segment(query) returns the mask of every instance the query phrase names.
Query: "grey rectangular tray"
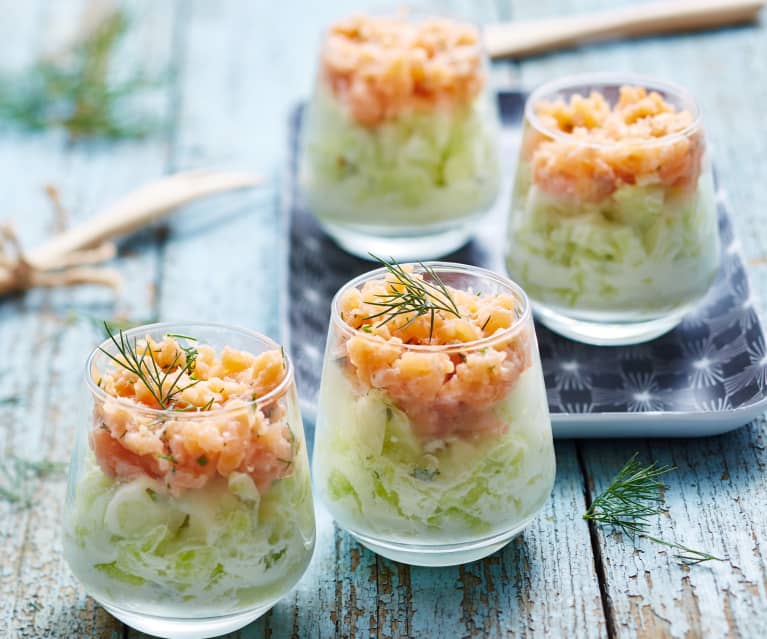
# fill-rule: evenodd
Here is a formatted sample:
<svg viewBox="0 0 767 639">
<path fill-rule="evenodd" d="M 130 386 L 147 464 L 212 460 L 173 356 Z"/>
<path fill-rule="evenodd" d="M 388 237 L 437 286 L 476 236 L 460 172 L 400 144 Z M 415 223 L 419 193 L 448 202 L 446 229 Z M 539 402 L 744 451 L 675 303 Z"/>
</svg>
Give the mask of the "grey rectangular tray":
<svg viewBox="0 0 767 639">
<path fill-rule="evenodd" d="M 767 349 L 761 323 L 752 304 L 747 274 L 734 240 L 729 208 L 719 195 L 719 226 L 722 243 L 722 266 L 714 284 L 702 304 L 673 331 L 653 341 L 632 347 L 602 347 L 580 344 L 559 336 L 540 325 L 536 327 L 555 437 L 695 437 L 722 433 L 746 424 L 767 410 Z M 289 236 L 288 309 L 288 342 L 296 370 L 298 386 L 306 419 L 313 421 L 332 296 L 349 279 L 372 268 L 373 264 L 347 254 L 325 235 L 302 202 L 297 179 L 298 142 L 303 110 L 300 105 L 290 117 L 289 159 L 283 205 Z M 477 235 L 466 247 L 444 258 L 449 261 L 473 264 L 504 273 L 502 254 L 510 181 L 508 177 L 498 204 L 478 230 Z M 525 94 L 520 92 L 503 92 L 498 95 L 502 124 L 502 142 L 506 176 L 513 175 Z"/>
</svg>

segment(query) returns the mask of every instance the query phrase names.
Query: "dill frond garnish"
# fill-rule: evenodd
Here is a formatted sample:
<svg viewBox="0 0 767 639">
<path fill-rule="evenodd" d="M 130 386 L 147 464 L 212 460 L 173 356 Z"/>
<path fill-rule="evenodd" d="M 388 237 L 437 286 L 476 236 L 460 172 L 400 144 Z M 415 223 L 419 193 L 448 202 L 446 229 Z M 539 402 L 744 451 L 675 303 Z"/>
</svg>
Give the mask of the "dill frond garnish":
<svg viewBox="0 0 767 639">
<path fill-rule="evenodd" d="M 655 537 L 649 534 L 651 524 L 650 519 L 667 512 L 661 491 L 667 487 L 658 478 L 676 469 L 667 465 L 659 466 L 654 462 L 644 467 L 638 459 L 638 453 L 634 453 L 605 490 L 596 497 L 583 515 L 583 519 L 618 530 L 633 538 L 638 536 L 682 552 L 673 555 L 685 564 L 695 564 L 712 560 L 723 561 L 719 557 Z"/>
<path fill-rule="evenodd" d="M 42 58 L 22 74 L 16 77 L 4 78 L 0 84 L 0 117 L 31 130 L 41 130 L 51 127 L 60 127 L 66 130 L 71 141 L 86 138 L 127 139 L 143 137 L 158 127 L 144 115 L 127 119 L 123 103 L 137 92 L 159 85 L 158 81 L 151 81 L 139 73 L 119 83 L 110 81 L 110 65 L 115 49 L 128 28 L 129 20 L 123 11 L 115 10 L 105 15 L 94 29 L 68 50 L 54 58 L 50 56 Z"/>
<path fill-rule="evenodd" d="M 447 287 L 434 270 L 422 262 L 418 263 L 428 278 L 416 278 L 393 259 L 387 261 L 370 253 L 372 257 L 384 266 L 393 279 L 389 284 L 389 292 L 375 295 L 378 301 L 365 300 L 368 304 L 383 308 L 380 312 L 368 315 L 365 320 L 383 318 L 377 327 L 382 326 L 400 316 L 410 316 L 400 328 L 405 328 L 423 316 L 428 315 L 430 319 L 429 332 L 429 340 L 432 339 L 435 317 L 438 312 L 448 313 L 460 319 L 460 312 Z"/>
<path fill-rule="evenodd" d="M 61 474 L 66 468 L 66 464 L 48 460 L 34 461 L 15 456 L 11 456 L 0 462 L 0 499 L 13 503 L 19 503 L 29 507 L 31 495 L 28 482 L 32 479 L 43 479 L 50 476 Z"/>
<path fill-rule="evenodd" d="M 197 350 L 193 347 L 184 347 L 179 344 L 180 351 L 175 356 L 169 365 L 163 367 L 157 361 L 149 342 L 140 350 L 136 338 L 131 342 L 120 329 L 117 337 L 105 321 L 104 328 L 120 356 L 113 355 L 103 348 L 99 347 L 102 352 L 119 366 L 132 373 L 139 379 L 162 409 L 170 409 L 175 397 L 180 393 L 198 383 L 200 380 L 194 380 L 190 383 L 182 386 L 180 384 L 182 378 L 185 373 L 191 378 L 193 373 L 197 355 Z M 181 353 L 184 353 L 184 361 L 181 363 Z"/>
<path fill-rule="evenodd" d="M 595 498 L 583 518 L 618 529 L 630 535 L 642 534 L 647 532 L 649 528 L 648 518 L 664 513 L 661 491 L 665 486 L 658 478 L 674 469 L 669 466 L 658 466 L 654 463 L 644 468 L 638 460 L 638 453 L 635 453 L 623 467 L 605 490 Z"/>
</svg>

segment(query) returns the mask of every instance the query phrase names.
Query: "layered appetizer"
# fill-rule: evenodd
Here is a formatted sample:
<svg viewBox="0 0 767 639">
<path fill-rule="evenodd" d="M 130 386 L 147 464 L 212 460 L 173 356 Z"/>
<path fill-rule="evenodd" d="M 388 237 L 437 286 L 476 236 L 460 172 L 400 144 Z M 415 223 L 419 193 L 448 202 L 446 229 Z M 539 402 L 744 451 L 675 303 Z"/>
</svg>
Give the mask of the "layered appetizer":
<svg viewBox="0 0 767 639">
<path fill-rule="evenodd" d="M 378 553 L 410 563 L 435 565 L 459 563 L 489 554 L 516 534 L 538 512 L 551 490 L 555 469 L 549 414 L 532 321 L 522 292 L 510 282 L 480 268 L 438 263 L 417 266 L 391 263 L 346 285 L 334 298 L 320 397 L 314 455 L 315 488 L 338 523 Z"/>
<path fill-rule="evenodd" d="M 718 269 L 719 251 L 716 208 L 711 169 L 705 151 L 704 138 L 696 106 L 682 90 L 651 84 L 621 84 L 619 80 L 574 79 L 539 88 L 528 101 L 523 139 L 511 209 L 507 258 L 508 270 L 538 304 L 576 318 L 626 321 L 655 318 L 686 307 L 704 296 Z"/>
<path fill-rule="evenodd" d="M 393 240 L 443 235 L 467 227 L 467 221 L 488 210 L 500 189 L 496 109 L 486 85 L 483 54 L 478 30 L 472 25 L 439 18 L 378 17 L 359 15 L 338 22 L 330 26 L 322 45 L 315 91 L 308 109 L 302 144 L 301 180 L 307 204 L 327 230 L 352 251 L 366 257 L 370 246 L 366 237 L 392 238 L 389 248 L 396 256 L 407 245 Z M 444 244 L 429 252 L 443 253 L 453 248 Z"/>
<path fill-rule="evenodd" d="M 314 516 L 304 436 L 289 364 L 283 351 L 271 341 L 246 331 L 201 325 L 184 328 L 183 335 L 163 325 L 114 334 L 91 356 L 87 377 L 94 399 L 91 425 L 73 461 L 65 525 L 65 555 L 72 569 L 90 594 L 120 618 L 131 614 L 157 619 L 217 618 L 240 615 L 241 625 L 266 610 L 298 581 L 312 556 L 314 540 Z M 148 626 L 154 633 L 173 634 L 173 627 Z M 228 345 L 234 339 L 241 347 Z"/>
</svg>

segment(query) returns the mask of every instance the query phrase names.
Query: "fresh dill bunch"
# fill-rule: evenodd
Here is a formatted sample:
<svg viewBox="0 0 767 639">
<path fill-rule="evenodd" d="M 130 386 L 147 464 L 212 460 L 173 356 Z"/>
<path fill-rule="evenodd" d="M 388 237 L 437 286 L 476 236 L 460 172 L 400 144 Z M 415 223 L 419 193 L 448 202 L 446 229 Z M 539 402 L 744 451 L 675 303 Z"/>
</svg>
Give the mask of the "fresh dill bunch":
<svg viewBox="0 0 767 639">
<path fill-rule="evenodd" d="M 603 492 L 596 497 L 583 515 L 583 519 L 618 530 L 633 538 L 639 536 L 654 542 L 681 551 L 675 557 L 686 564 L 695 564 L 711 560 L 722 560 L 716 556 L 655 537 L 649 534 L 651 519 L 666 512 L 662 491 L 667 486 L 658 478 L 676 469 L 667 465 L 659 466 L 654 462 L 644 467 L 638 459 L 638 453 L 634 453 Z"/>
<path fill-rule="evenodd" d="M 99 347 L 102 352 L 120 367 L 134 374 L 147 389 L 162 409 L 170 409 L 176 395 L 197 384 L 199 380 L 194 379 L 188 384 L 180 386 L 182 375 L 193 376 L 197 353 L 196 347 L 181 347 L 170 364 L 164 367 L 157 362 L 154 351 L 148 341 L 142 349 L 139 349 L 137 339 L 129 340 L 121 329 L 116 337 L 108 323 L 104 321 L 104 327 L 109 339 L 114 345 L 120 357 L 115 356 L 103 348 Z M 194 338 L 172 334 L 168 336 L 193 340 Z M 184 353 L 184 362 L 180 362 L 182 353 Z M 173 372 L 175 368 L 179 368 L 177 372 Z"/>
<path fill-rule="evenodd" d="M 43 479 L 50 476 L 60 474 L 67 468 L 65 464 L 48 460 L 34 461 L 11 455 L 0 462 L 0 499 L 13 503 L 27 506 L 31 504 L 29 481 L 36 478 Z"/>
<path fill-rule="evenodd" d="M 365 320 L 384 318 L 377 326 L 382 326 L 399 316 L 410 315 L 409 319 L 399 328 L 405 328 L 423 316 L 428 315 L 430 320 L 429 331 L 429 341 L 432 338 L 436 314 L 441 311 L 460 318 L 460 312 L 446 285 L 432 268 L 421 262 L 419 264 L 426 277 L 420 279 L 415 277 L 392 258 L 389 262 L 370 253 L 372 257 L 384 266 L 394 281 L 390 283 L 389 292 L 375 295 L 378 301 L 365 301 L 370 305 L 380 307 L 381 311 L 368 316 Z"/>
<path fill-rule="evenodd" d="M 116 10 L 106 16 L 95 29 L 58 59 L 42 58 L 20 75 L 0 79 L 0 117 L 30 130 L 41 130 L 52 127 L 60 127 L 66 130 L 71 141 L 87 138 L 127 139 L 144 137 L 157 127 L 146 117 L 127 119 L 123 105 L 125 100 L 138 92 L 158 85 L 158 81 L 150 81 L 140 73 L 120 83 L 110 82 L 109 73 L 111 60 L 116 47 L 127 30 L 129 22 L 124 11 Z"/>
</svg>

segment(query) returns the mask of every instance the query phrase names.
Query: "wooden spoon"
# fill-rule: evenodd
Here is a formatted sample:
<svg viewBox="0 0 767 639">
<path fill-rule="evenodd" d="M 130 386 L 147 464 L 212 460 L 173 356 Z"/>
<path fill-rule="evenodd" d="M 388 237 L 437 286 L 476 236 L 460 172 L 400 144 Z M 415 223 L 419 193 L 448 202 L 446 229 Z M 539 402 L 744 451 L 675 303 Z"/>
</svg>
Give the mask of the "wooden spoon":
<svg viewBox="0 0 767 639">
<path fill-rule="evenodd" d="M 490 57 L 521 57 L 573 46 L 586 42 L 712 28 L 754 21 L 767 0 L 668 0 L 663 2 L 653 2 L 594 14 L 566 16 L 543 20 L 519 21 L 487 25 L 484 33 L 485 43 Z"/>
</svg>

